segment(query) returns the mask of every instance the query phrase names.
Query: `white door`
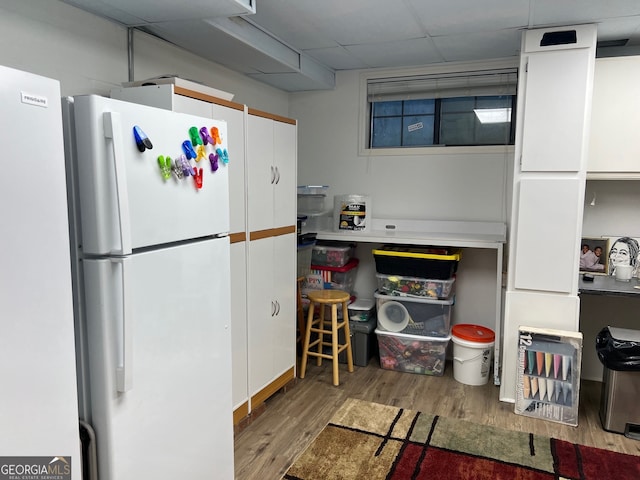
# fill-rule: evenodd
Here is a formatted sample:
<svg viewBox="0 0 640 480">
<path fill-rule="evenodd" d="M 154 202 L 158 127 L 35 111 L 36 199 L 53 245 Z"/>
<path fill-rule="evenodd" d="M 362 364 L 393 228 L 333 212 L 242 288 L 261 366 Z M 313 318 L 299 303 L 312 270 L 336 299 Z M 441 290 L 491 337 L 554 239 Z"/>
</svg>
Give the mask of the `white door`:
<svg viewBox="0 0 640 480">
<path fill-rule="evenodd" d="M 293 225 L 296 219 L 297 201 L 296 187 L 297 183 L 297 126 L 277 121 L 273 121 L 274 135 L 274 158 L 276 177 L 276 181 L 274 184 L 274 226 L 279 227 Z"/>
<path fill-rule="evenodd" d="M 150 477 L 156 480 L 191 479 L 232 479 L 234 475 L 231 390 L 229 239 L 221 238 L 134 255 L 123 260 L 85 260 L 87 334 L 89 347 L 92 418 L 97 437 L 100 480 L 136 480 Z"/>
<path fill-rule="evenodd" d="M 247 200 L 248 218 L 248 230 L 252 232 L 273 228 L 274 210 L 273 195 L 274 183 L 276 179 L 276 172 L 274 166 L 274 139 L 273 120 L 249 114 L 247 118 L 247 186 L 248 196 Z"/>
<path fill-rule="evenodd" d="M 84 252 L 94 254 L 129 254 L 132 249 L 200 237 L 229 231 L 229 211 L 228 170 L 220 167 L 214 173 L 208 156 L 215 150 L 210 143 L 205 148 L 205 158 L 189 160 L 191 171 L 202 169 L 202 188 L 197 188 L 195 176 L 190 175 L 181 180 L 171 173 L 164 179 L 158 161 L 159 156 L 176 161 L 183 153 L 183 143 L 191 144 L 189 129 L 218 127 L 222 140 L 222 147 L 226 148 L 226 122 L 214 120 L 96 96 L 74 97 L 77 152 L 77 164 Z M 153 148 L 141 152 L 136 145 L 133 133 L 136 126 L 150 139 Z"/>
</svg>

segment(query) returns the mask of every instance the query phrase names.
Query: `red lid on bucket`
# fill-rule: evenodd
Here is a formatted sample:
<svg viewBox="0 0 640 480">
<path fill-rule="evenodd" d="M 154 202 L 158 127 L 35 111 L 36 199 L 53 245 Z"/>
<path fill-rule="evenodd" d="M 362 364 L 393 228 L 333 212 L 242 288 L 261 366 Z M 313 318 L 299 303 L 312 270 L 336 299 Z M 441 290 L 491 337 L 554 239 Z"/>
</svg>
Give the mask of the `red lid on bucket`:
<svg viewBox="0 0 640 480">
<path fill-rule="evenodd" d="M 490 343 L 495 341 L 495 333 L 490 329 L 481 325 L 469 324 L 457 324 L 452 327 L 452 335 L 458 338 L 472 342 L 485 343 Z"/>
</svg>

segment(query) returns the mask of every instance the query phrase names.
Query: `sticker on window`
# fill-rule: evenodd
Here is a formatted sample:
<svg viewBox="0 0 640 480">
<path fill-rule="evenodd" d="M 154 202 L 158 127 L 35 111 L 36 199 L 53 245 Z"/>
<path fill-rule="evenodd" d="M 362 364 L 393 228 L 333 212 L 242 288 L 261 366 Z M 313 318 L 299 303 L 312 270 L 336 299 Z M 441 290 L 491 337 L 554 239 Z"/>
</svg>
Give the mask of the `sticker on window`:
<svg viewBox="0 0 640 480">
<path fill-rule="evenodd" d="M 418 130 L 424 128 L 424 126 L 422 122 L 417 122 L 419 123 L 412 124 L 407 127 L 409 132 L 414 132 L 412 131 Z"/>
</svg>

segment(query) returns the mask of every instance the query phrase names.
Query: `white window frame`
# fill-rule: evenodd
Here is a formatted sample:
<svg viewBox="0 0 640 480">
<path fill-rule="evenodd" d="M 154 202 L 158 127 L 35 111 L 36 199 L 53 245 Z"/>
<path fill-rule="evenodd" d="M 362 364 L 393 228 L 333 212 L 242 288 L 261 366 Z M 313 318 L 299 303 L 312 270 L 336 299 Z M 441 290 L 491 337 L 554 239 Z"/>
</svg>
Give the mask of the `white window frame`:
<svg viewBox="0 0 640 480">
<path fill-rule="evenodd" d="M 412 155 L 437 155 L 477 153 L 487 154 L 500 153 L 514 153 L 514 145 L 466 146 L 438 146 L 416 147 L 378 148 L 373 149 L 368 147 L 369 141 L 370 116 L 367 94 L 368 82 L 373 79 L 384 78 L 398 78 L 415 76 L 467 72 L 490 69 L 519 68 L 519 57 L 513 58 L 489 60 L 478 62 L 456 62 L 437 64 L 423 67 L 394 69 L 372 69 L 361 72 L 360 77 L 360 87 L 358 149 L 358 155 L 368 157 L 407 156 Z"/>
</svg>

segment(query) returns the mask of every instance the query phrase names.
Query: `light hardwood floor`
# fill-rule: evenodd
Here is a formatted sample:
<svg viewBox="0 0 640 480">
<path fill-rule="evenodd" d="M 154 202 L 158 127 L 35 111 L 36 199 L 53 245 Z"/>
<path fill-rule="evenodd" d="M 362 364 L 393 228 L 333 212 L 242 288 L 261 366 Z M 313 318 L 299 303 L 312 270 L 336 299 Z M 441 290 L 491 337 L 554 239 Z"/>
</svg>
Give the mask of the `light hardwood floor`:
<svg viewBox="0 0 640 480">
<path fill-rule="evenodd" d="M 443 377 L 436 377 L 382 370 L 374 357 L 367 367 L 355 367 L 354 373 L 347 373 L 346 365 L 340 364 L 340 384 L 337 388 L 332 385 L 331 365 L 326 360 L 320 368 L 313 361 L 309 362 L 305 379 L 300 379 L 287 391 L 279 393 L 267 401 L 266 410 L 235 437 L 235 460 L 236 480 L 279 480 L 295 459 L 321 430 L 341 404 L 349 397 L 496 426 L 550 436 L 576 443 L 605 448 L 629 454 L 640 455 L 640 442 L 603 430 L 598 416 L 601 382 L 583 381 L 581 387 L 578 428 L 517 415 L 513 412 L 514 404 L 499 402 L 499 388 L 490 381 L 486 386 L 467 386 L 454 381 L 452 364 L 448 362 Z"/>
</svg>

